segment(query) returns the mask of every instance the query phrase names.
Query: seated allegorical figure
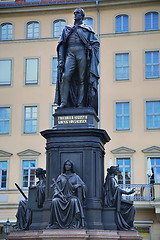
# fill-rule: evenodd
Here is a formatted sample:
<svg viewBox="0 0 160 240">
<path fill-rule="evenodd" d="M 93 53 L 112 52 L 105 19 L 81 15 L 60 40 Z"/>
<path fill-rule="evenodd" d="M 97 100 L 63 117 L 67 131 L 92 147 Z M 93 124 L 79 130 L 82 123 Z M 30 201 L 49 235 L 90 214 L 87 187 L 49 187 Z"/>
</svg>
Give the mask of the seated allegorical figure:
<svg viewBox="0 0 160 240">
<path fill-rule="evenodd" d="M 28 208 L 28 200 L 21 200 L 19 203 L 18 210 L 16 216 L 17 220 L 16 224 L 15 228 L 16 227 L 20 230 L 28 230 L 30 225 L 32 221 L 32 216 L 31 209 Z M 44 170 L 41 168 L 37 168 L 36 171 L 36 177 L 40 179 L 39 180 L 36 184 L 35 186 L 31 186 L 30 188 L 36 188 L 36 197 L 37 207 L 42 209 L 45 198 L 45 192 L 46 180 L 45 173 L 46 175 L 46 170 Z"/>
<path fill-rule="evenodd" d="M 74 174 L 73 164 L 70 160 L 66 160 L 63 167 L 63 172 L 62 174 L 58 176 L 57 180 L 52 179 L 53 183 L 52 186 L 54 187 L 54 191 L 52 200 L 50 218 L 49 224 L 47 228 L 51 228 L 55 229 L 58 228 L 65 229 L 72 228 L 70 229 L 79 228 L 84 228 L 84 214 L 83 210 L 82 203 L 85 198 L 85 185 L 84 183 L 79 176 L 75 173 Z"/>
<path fill-rule="evenodd" d="M 119 171 L 119 166 L 111 166 L 111 167 L 107 169 L 107 174 L 104 186 L 104 207 L 108 207 L 112 208 L 112 207 L 116 208 L 116 221 L 117 229 L 120 230 L 134 230 L 133 227 L 134 220 L 135 214 L 135 208 L 132 201 L 127 201 L 122 198 L 122 194 L 126 194 L 129 195 L 134 193 L 135 191 L 135 189 L 134 188 L 128 192 L 120 188 L 116 179 L 115 180 L 115 175 L 117 175 Z"/>
</svg>

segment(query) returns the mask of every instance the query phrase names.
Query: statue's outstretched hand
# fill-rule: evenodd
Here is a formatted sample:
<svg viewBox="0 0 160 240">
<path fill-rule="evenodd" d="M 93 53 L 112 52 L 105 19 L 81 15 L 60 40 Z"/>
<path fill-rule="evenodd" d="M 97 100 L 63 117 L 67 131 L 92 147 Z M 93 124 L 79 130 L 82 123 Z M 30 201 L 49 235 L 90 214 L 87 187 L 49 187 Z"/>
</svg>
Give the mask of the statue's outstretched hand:
<svg viewBox="0 0 160 240">
<path fill-rule="evenodd" d="M 131 194 L 135 193 L 135 188 L 131 189 L 132 190 L 128 193 Z"/>
</svg>

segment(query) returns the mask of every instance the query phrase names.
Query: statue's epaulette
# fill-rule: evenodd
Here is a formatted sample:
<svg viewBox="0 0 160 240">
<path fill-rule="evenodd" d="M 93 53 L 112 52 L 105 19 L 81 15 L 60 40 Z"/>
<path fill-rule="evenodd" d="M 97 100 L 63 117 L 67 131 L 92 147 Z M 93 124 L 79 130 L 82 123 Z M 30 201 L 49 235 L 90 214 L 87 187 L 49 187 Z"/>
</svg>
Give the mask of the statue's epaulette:
<svg viewBox="0 0 160 240">
<path fill-rule="evenodd" d="M 75 25 L 66 25 L 65 28 L 70 29 Z"/>
<path fill-rule="evenodd" d="M 91 32 L 95 33 L 91 26 L 85 24 L 81 24 L 80 27 L 84 28 L 90 32 Z"/>
</svg>

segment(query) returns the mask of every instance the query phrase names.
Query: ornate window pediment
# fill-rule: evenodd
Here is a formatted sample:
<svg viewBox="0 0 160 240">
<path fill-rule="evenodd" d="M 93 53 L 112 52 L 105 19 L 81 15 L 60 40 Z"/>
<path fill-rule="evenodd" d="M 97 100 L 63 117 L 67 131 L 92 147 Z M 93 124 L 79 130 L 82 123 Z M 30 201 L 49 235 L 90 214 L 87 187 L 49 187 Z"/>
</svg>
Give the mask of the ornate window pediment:
<svg viewBox="0 0 160 240">
<path fill-rule="evenodd" d="M 150 147 L 149 147 L 145 149 L 142 150 L 143 153 L 159 153 L 160 155 L 160 147 L 156 146 L 152 146 Z"/>
<path fill-rule="evenodd" d="M 111 151 L 113 154 L 133 154 L 135 151 L 136 153 L 136 151 L 130 148 L 128 148 L 123 146 L 118 148 L 117 148 Z"/>
<path fill-rule="evenodd" d="M 6 151 L 0 150 L 0 157 L 9 157 L 14 154 L 11 153 Z"/>
<path fill-rule="evenodd" d="M 20 156 L 38 156 L 42 153 L 29 149 L 22 151 L 18 153 L 16 153 Z"/>
</svg>

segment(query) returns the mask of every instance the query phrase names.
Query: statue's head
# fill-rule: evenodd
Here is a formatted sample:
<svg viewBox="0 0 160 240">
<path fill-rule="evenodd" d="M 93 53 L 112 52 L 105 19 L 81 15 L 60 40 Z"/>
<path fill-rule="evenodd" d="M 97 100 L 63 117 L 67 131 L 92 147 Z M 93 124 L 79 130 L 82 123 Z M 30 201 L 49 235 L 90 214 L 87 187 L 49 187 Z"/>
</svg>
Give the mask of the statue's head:
<svg viewBox="0 0 160 240">
<path fill-rule="evenodd" d="M 68 170 L 70 170 L 73 174 L 74 172 L 74 166 L 72 162 L 73 161 L 67 160 L 66 160 L 63 167 L 63 173 L 64 173 Z"/>
<path fill-rule="evenodd" d="M 109 168 L 107 170 L 108 173 L 111 174 L 117 175 L 119 172 L 119 165 L 117 166 L 112 166 Z"/>
<path fill-rule="evenodd" d="M 81 8 L 77 8 L 74 12 L 74 20 L 83 20 L 85 15 L 85 13 L 83 9 Z"/>
<path fill-rule="evenodd" d="M 47 171 L 42 168 L 37 168 L 36 171 L 36 177 L 43 176 L 45 176 L 46 172 Z"/>
</svg>

